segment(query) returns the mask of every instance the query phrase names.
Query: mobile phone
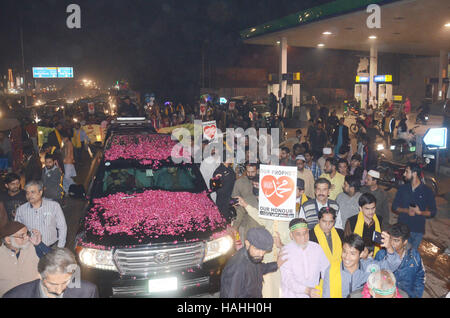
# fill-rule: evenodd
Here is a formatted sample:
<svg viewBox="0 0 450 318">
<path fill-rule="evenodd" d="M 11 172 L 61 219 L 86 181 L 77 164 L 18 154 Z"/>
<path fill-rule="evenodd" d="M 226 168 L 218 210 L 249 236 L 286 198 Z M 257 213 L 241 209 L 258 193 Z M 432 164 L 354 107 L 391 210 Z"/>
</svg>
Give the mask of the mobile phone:
<svg viewBox="0 0 450 318">
<path fill-rule="evenodd" d="M 373 234 L 372 241 L 376 243 L 381 245 L 383 243 L 382 241 L 382 237 L 380 232 L 374 231 Z"/>
<path fill-rule="evenodd" d="M 238 204 L 239 203 L 239 199 L 237 198 L 232 198 L 230 201 L 230 205 L 233 206 Z"/>
</svg>

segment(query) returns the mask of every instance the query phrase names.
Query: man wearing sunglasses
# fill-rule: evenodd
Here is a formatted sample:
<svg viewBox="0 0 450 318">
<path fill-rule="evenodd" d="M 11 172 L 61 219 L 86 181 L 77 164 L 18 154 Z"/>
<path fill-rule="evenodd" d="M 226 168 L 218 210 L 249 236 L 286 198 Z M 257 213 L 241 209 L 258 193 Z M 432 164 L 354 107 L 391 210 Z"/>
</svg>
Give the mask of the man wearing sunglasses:
<svg viewBox="0 0 450 318">
<path fill-rule="evenodd" d="M 10 289 L 25 282 L 31 281 L 39 277 L 37 266 L 40 258 L 50 251 L 50 248 L 41 242 L 41 233 L 37 230 L 29 231 L 26 226 L 18 222 L 9 222 L 0 229 L 0 297 Z"/>
</svg>

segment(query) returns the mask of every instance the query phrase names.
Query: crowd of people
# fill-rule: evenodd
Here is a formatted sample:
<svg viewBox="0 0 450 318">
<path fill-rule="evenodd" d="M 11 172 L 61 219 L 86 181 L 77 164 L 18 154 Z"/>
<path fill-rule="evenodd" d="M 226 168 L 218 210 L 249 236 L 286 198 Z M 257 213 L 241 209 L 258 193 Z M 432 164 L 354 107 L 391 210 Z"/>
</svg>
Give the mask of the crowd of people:
<svg viewBox="0 0 450 318">
<path fill-rule="evenodd" d="M 232 233 L 242 241 L 243 245 L 227 264 L 222 274 L 221 297 L 241 298 L 254 297 L 334 298 L 403 297 L 420 298 L 424 294 L 425 270 L 418 250 L 425 228 L 425 220 L 436 214 L 436 204 L 431 190 L 420 182 L 420 168 L 415 164 L 409 165 L 404 177 L 410 182 L 399 189 L 392 205 L 392 212 L 398 215 L 398 223 L 389 224 L 389 209 L 385 192 L 377 184 L 379 172 L 372 170 L 367 173 L 367 186 L 361 189 L 359 176 L 352 175 L 337 177 L 337 161 L 333 158 L 327 158 L 324 173 L 313 181 L 312 196 L 307 196 L 305 179 L 297 178 L 297 197 L 296 216 L 292 221 L 274 221 L 261 218 L 258 213 L 259 189 L 258 164 L 247 163 L 245 175 L 236 179 L 230 162 L 220 164 L 212 176 L 228 176 L 222 179 L 223 187 L 217 191 L 217 204 L 232 220 Z M 312 177 L 311 171 L 305 169 L 305 157 L 301 154 L 297 158 L 298 171 Z M 238 198 L 233 210 L 229 204 L 231 198 Z M 382 235 L 378 242 L 374 234 Z M 235 218 L 231 215 L 234 208 Z"/>
<path fill-rule="evenodd" d="M 378 135 L 382 136 L 373 123 L 368 123 L 361 141 L 362 147 L 353 151 L 349 133 L 343 119 L 333 118 L 337 115 L 333 113 L 311 122 L 304 139 L 302 130 L 298 129 L 295 136 L 282 143 L 279 152 L 279 166 L 297 166 L 296 218 L 290 221 L 275 221 L 262 218 L 258 214 L 259 191 L 259 164 L 246 161 L 244 173 L 240 176 L 239 165 L 233 165 L 232 161 L 220 162 L 214 159 L 214 153 L 202 162 L 201 171 L 207 184 L 212 180 L 220 180 L 221 187 L 217 190 L 212 186 L 220 212 L 232 219 L 232 232 L 242 243 L 239 251 L 227 264 L 222 274 L 221 297 L 241 298 L 252 297 L 350 297 L 354 298 L 401 297 L 419 298 L 423 296 L 425 277 L 424 267 L 418 250 L 425 230 L 426 219 L 436 216 L 436 204 L 434 195 L 430 188 L 421 182 L 422 171 L 418 163 L 408 163 L 404 176 L 407 183 L 399 188 L 390 207 L 386 193 L 379 184 L 380 174 L 370 156 L 371 149 Z M 392 213 L 399 217 L 395 224 L 390 223 Z M 386 121 L 391 125 L 389 112 Z"/>
<path fill-rule="evenodd" d="M 312 118 L 305 137 L 301 129 L 297 129 L 295 137 L 283 141 L 280 146 L 279 166 L 297 166 L 296 217 L 289 221 L 276 221 L 260 218 L 258 213 L 259 191 L 259 163 L 250 163 L 247 137 L 244 164 L 236 164 L 232 156 L 221 162 L 213 153 L 200 163 L 200 170 L 207 185 L 214 191 L 211 196 L 221 212 L 231 223 L 231 233 L 236 238 L 238 252 L 227 262 L 222 274 L 220 296 L 235 298 L 257 297 L 334 298 L 422 297 L 424 289 L 425 271 L 418 249 L 425 231 L 425 220 L 436 215 L 436 204 L 432 191 L 421 182 L 421 167 L 411 162 L 405 171 L 405 179 L 410 181 L 399 189 L 390 208 L 385 191 L 378 184 L 380 172 L 376 170 L 371 153 L 377 135 L 373 122 L 368 123 L 357 149 L 352 149 L 349 132 L 343 119 L 322 110 L 317 119 Z M 71 288 L 76 266 L 74 255 L 66 248 L 67 226 L 62 207 L 76 175 L 76 165 L 80 163 L 84 146 L 89 140 L 78 123 L 56 121 L 42 152 L 44 168 L 39 163 L 34 177 L 27 179 L 25 187 L 21 189 L 21 175 L 9 172 L 5 178 L 5 191 L 0 198 L 0 297 L 97 297 L 96 287 L 83 281 L 80 288 Z M 248 107 L 232 111 L 208 106 L 204 114 L 168 103 L 160 107 L 156 106 L 146 109 L 156 128 L 191 122 L 197 116 L 204 120 L 215 119 L 225 127 L 263 127 L 267 122 L 257 122 Z M 126 97 L 118 110 L 119 115 L 139 115 L 138 108 Z M 398 215 L 398 224 L 389 224 L 391 210 Z M 220 180 L 218 187 L 210 180 Z M 274 115 L 272 120 L 280 120 Z"/>
<path fill-rule="evenodd" d="M 125 96 L 118 100 L 118 105 L 117 116 L 144 116 L 152 121 L 153 127 L 157 130 L 164 128 L 190 123 L 194 123 L 195 120 L 200 120 L 204 122 L 212 121 L 216 121 L 217 127 L 224 131 L 228 128 L 243 128 L 244 130 L 250 127 L 259 128 L 269 128 L 274 127 L 283 129 L 283 123 L 279 116 L 274 112 L 269 117 L 264 117 L 264 114 L 258 112 L 254 106 L 254 101 L 246 100 L 236 103 L 236 107 L 230 108 L 229 103 L 225 104 L 214 103 L 210 100 L 199 101 L 200 105 L 205 105 L 203 110 L 199 105 L 193 106 L 188 104 L 176 103 L 170 101 L 162 102 L 150 101 L 146 96 L 143 105 L 135 104 L 129 96 Z"/>
</svg>

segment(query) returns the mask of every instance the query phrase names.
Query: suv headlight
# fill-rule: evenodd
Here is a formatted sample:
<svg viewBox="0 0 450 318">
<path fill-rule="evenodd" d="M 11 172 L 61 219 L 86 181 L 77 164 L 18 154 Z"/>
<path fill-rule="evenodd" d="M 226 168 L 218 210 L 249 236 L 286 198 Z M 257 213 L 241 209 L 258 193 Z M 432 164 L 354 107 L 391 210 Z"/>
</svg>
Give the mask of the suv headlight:
<svg viewBox="0 0 450 318">
<path fill-rule="evenodd" d="M 102 250 L 82 247 L 78 246 L 77 249 L 79 252 L 79 258 L 82 264 L 86 265 L 88 267 L 100 269 L 104 270 L 117 271 L 117 269 L 113 261 L 112 254 L 112 250 Z"/>
<path fill-rule="evenodd" d="M 204 260 L 204 262 L 206 262 L 226 254 L 233 246 L 234 242 L 231 236 L 227 235 L 220 238 L 207 242 Z"/>
</svg>

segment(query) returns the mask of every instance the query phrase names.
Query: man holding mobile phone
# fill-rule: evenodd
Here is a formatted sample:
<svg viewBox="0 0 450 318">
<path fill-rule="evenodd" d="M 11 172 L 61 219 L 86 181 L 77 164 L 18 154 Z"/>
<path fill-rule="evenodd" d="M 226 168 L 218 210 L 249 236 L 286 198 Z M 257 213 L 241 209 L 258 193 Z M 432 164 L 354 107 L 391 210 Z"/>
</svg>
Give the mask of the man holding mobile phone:
<svg viewBox="0 0 450 318">
<path fill-rule="evenodd" d="M 364 258 L 368 256 L 374 257 L 380 249 L 381 242 L 374 242 L 374 232 L 381 233 L 381 229 L 382 217 L 376 215 L 376 199 L 374 195 L 369 193 L 365 193 L 360 196 L 358 203 L 361 209 L 359 213 L 347 219 L 345 230 L 344 229 L 345 237 L 353 233 L 357 234 L 363 238 L 365 246 L 362 256 Z"/>
<path fill-rule="evenodd" d="M 418 249 L 424 235 L 426 218 L 430 218 L 435 216 L 437 211 L 435 198 L 431 189 L 421 182 L 422 170 L 418 164 L 414 163 L 409 163 L 406 168 L 404 175 L 406 180 L 410 182 L 399 188 L 392 204 L 392 212 L 398 215 L 398 222 L 407 225 L 411 231 L 410 235 L 409 242 L 413 248 Z"/>
</svg>

